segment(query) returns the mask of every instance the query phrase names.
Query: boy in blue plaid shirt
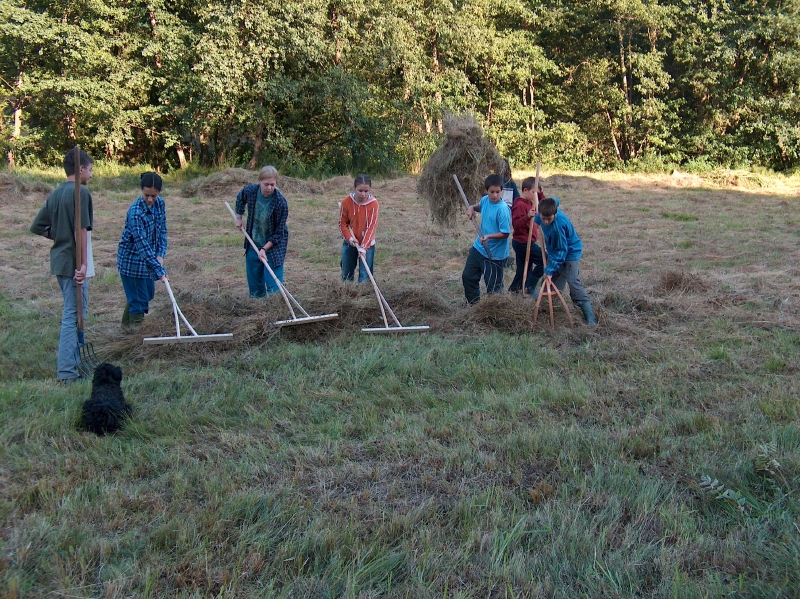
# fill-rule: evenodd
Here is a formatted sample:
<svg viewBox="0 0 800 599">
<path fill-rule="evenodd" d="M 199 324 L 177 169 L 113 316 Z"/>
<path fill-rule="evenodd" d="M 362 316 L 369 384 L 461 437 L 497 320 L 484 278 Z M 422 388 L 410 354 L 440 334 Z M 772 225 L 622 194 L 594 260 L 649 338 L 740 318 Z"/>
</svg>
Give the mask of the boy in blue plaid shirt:
<svg viewBox="0 0 800 599">
<path fill-rule="evenodd" d="M 163 265 L 167 249 L 167 231 L 165 203 L 160 194 L 162 187 L 162 179 L 157 173 L 149 172 L 141 175 L 140 186 L 143 194 L 129 207 L 117 254 L 117 266 L 122 282 L 127 302 L 122 318 L 122 326 L 139 325 L 149 311 L 149 303 L 155 295 L 155 280 L 167 281 L 167 272 Z"/>
<path fill-rule="evenodd" d="M 246 231 L 258 248 L 258 253 L 250 246 L 248 240 L 244 241 L 246 270 L 250 297 L 262 297 L 279 291 L 279 286 L 267 270 L 262 261 L 266 260 L 278 280 L 283 283 L 283 268 L 288 242 L 288 230 L 286 223 L 288 216 L 288 203 L 276 186 L 278 173 L 274 166 L 268 165 L 260 170 L 258 183 L 245 186 L 237 195 L 235 211 L 236 216 L 235 223 L 241 230 L 243 226 L 242 218 L 246 206 L 248 213 Z"/>
</svg>

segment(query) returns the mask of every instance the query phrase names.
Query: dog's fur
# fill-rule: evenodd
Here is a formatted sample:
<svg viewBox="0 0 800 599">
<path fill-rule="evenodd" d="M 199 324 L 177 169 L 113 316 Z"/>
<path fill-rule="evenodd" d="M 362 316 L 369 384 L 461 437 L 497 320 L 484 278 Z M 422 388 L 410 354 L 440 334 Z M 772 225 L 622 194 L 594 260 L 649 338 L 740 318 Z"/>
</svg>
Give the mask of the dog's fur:
<svg viewBox="0 0 800 599">
<path fill-rule="evenodd" d="M 130 405 L 126 402 L 121 389 L 122 372 L 120 368 L 110 363 L 102 363 L 96 367 L 93 378 L 91 397 L 82 405 L 82 416 L 84 428 L 99 435 L 116 432 L 122 428 L 127 417 L 131 415 L 132 410 Z"/>
</svg>

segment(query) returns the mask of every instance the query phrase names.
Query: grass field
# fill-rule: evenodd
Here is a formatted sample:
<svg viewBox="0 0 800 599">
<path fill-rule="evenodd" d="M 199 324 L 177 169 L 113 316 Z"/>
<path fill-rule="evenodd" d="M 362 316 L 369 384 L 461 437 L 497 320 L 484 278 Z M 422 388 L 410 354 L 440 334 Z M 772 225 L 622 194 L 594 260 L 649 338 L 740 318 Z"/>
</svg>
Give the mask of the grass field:
<svg viewBox="0 0 800 599">
<path fill-rule="evenodd" d="M 89 395 L 90 383 L 59 387 L 54 380 L 61 295 L 48 267 L 48 242 L 27 230 L 47 194 L 34 173 L 0 174 L 0 319 L 0 597 L 212 597 L 607 598 L 800 597 L 800 186 L 796 181 L 732 172 L 715 178 L 545 173 L 544 190 L 559 197 L 583 240 L 582 278 L 592 297 L 601 326 L 569 329 L 559 308 L 556 329 L 531 320 L 532 303 L 503 294 L 466 309 L 459 275 L 474 234 L 466 219 L 455 231 L 434 226 L 411 178 L 376 182 L 373 190 L 381 203 L 375 278 L 404 325 L 430 324 L 431 333 L 402 336 L 367 336 L 358 329 L 381 324 L 372 287 L 340 284 L 336 203 L 350 188 L 347 177 L 320 182 L 286 181 L 291 235 L 285 285 L 311 314 L 339 311 L 339 321 L 277 330 L 269 322 L 288 316 L 281 299 L 248 300 L 240 235 L 221 201 L 235 199 L 236 184 L 192 196 L 168 179 L 164 192 L 170 230 L 166 265 L 181 306 L 200 333 L 234 332 L 234 343 L 143 348 L 141 336 L 171 335 L 168 299 L 160 288 L 140 334 L 124 336 L 118 329 L 124 298 L 114 259 L 126 210 L 138 193 L 133 177 L 111 175 L 94 179 L 96 280 L 92 283 L 86 335 L 101 356 L 123 366 L 123 389 L 135 411 L 124 432 L 104 439 L 79 431 L 80 405 Z"/>
</svg>

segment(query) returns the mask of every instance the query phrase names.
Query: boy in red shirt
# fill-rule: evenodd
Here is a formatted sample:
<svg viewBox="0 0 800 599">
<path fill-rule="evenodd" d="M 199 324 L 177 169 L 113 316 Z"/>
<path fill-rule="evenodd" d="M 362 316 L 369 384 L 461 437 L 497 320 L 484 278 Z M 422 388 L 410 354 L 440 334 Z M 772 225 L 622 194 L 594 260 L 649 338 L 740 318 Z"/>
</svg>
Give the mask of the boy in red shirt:
<svg viewBox="0 0 800 599">
<path fill-rule="evenodd" d="M 515 276 L 509 288 L 509 292 L 519 293 L 521 289 L 525 267 L 525 261 L 529 232 L 532 221 L 537 212 L 538 201 L 545 197 L 540 185 L 537 194 L 534 188 L 536 182 L 534 177 L 528 177 L 522 183 L 522 196 L 514 199 L 512 206 L 512 224 L 513 228 L 512 245 L 516 259 L 516 271 Z M 544 266 L 541 249 L 536 243 L 538 227 L 534 227 L 531 242 L 529 266 L 528 273 L 526 278 L 524 294 L 536 295 L 535 288 L 544 271 Z"/>
</svg>

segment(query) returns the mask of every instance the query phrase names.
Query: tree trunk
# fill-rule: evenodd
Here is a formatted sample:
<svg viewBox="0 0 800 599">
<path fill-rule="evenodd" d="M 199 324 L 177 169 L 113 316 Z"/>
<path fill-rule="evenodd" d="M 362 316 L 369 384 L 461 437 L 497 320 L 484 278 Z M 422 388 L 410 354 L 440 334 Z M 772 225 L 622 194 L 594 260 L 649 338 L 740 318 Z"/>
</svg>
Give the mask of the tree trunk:
<svg viewBox="0 0 800 599">
<path fill-rule="evenodd" d="M 14 152 L 15 142 L 19 140 L 21 136 L 22 108 L 22 104 L 23 100 L 21 90 L 23 82 L 23 72 L 19 73 L 15 87 L 17 92 L 17 97 L 13 104 L 14 109 L 13 116 L 13 126 L 12 135 L 10 139 L 10 147 L 7 153 L 7 157 L 9 168 L 14 168 L 16 163 L 16 158 Z"/>
<path fill-rule="evenodd" d="M 179 161 L 180 169 L 186 168 L 187 162 L 185 154 L 182 146 L 179 143 L 176 148 L 177 157 Z"/>
<path fill-rule="evenodd" d="M 247 167 L 250 170 L 254 170 L 258 162 L 263 141 L 263 126 L 259 125 L 257 128 L 256 135 L 254 142 L 254 147 L 252 156 L 248 162 Z"/>
</svg>

